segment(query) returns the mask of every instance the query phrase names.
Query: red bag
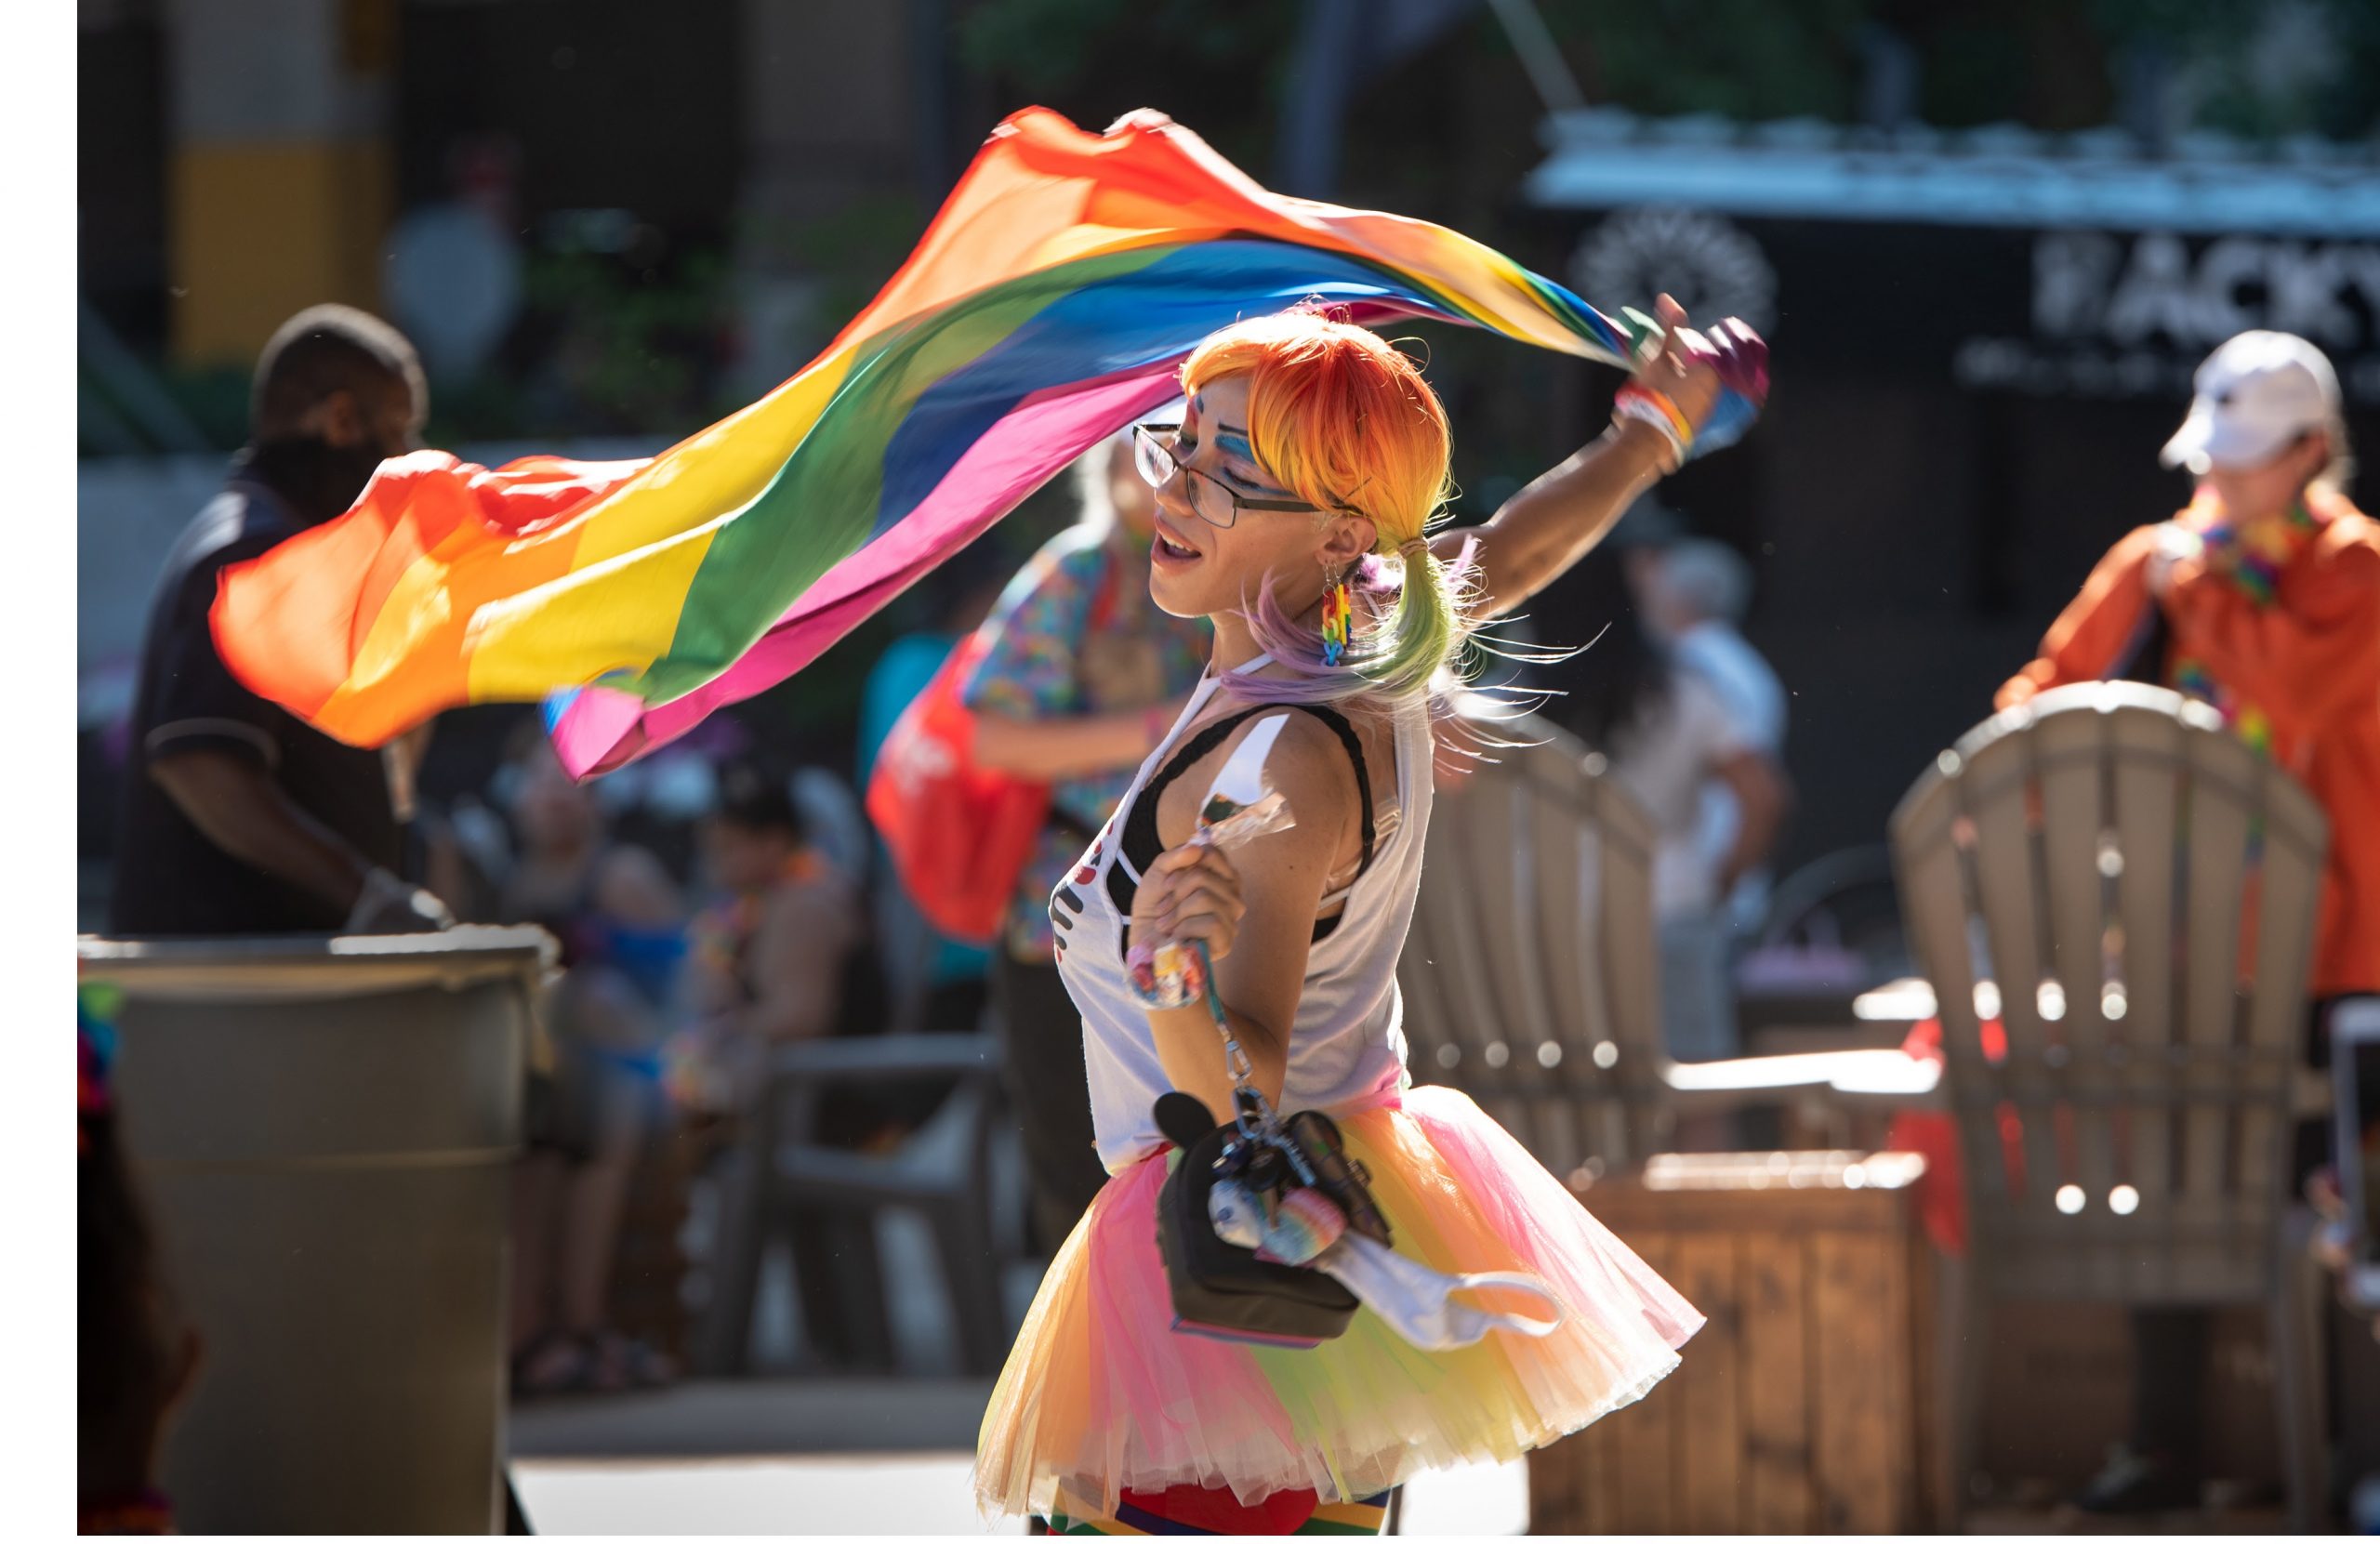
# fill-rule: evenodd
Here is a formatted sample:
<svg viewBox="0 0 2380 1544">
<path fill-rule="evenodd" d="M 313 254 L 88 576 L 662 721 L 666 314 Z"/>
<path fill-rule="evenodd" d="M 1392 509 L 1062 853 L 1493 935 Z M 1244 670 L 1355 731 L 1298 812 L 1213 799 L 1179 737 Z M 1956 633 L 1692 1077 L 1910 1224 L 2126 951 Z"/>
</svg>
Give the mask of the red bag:
<svg viewBox="0 0 2380 1544">
<path fill-rule="evenodd" d="M 985 945 L 998 935 L 1016 886 L 1049 816 L 1050 785 L 974 764 L 975 713 L 961 701 L 964 690 L 998 636 L 987 625 L 962 641 L 888 733 L 869 781 L 866 810 L 887 846 L 903 890 L 935 930 L 961 942 Z M 1093 603 L 1090 629 L 1104 627 L 1114 608 L 1115 565 L 1110 562 Z"/>
</svg>

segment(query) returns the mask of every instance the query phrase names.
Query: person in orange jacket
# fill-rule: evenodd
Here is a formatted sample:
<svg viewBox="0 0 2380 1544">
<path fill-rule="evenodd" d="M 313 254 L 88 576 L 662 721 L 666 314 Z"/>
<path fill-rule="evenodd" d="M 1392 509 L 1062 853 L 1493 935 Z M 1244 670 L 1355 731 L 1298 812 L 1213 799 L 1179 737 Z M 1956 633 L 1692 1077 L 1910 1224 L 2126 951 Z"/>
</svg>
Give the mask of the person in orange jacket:
<svg viewBox="0 0 2380 1544">
<path fill-rule="evenodd" d="M 2133 530 L 2104 557 L 2045 636 L 2039 656 L 2000 690 L 1995 704 L 2006 709 L 2058 684 L 2129 678 L 2168 686 L 2214 706 L 2240 736 L 2295 776 L 2323 807 L 2332 827 L 2312 977 L 2309 1059 L 2327 1065 L 2326 1009 L 2339 996 L 2380 991 L 2380 525 L 2358 511 L 2344 493 L 2351 464 L 2334 370 L 2318 348 L 2292 335 L 2254 330 L 2228 340 L 2197 372 L 2190 413 L 2162 453 L 2167 467 L 2186 467 L 2197 481 L 2192 502 L 2170 521 Z M 2089 1511 L 2133 1511 L 2197 1504 L 2198 1392 L 2207 1348 L 2202 1310 L 2144 1310 L 2134 1315 L 2138 1374 L 2134 1437 L 2077 1500 Z M 2320 1124 L 2300 1132 L 2300 1170 L 2320 1163 Z"/>
</svg>

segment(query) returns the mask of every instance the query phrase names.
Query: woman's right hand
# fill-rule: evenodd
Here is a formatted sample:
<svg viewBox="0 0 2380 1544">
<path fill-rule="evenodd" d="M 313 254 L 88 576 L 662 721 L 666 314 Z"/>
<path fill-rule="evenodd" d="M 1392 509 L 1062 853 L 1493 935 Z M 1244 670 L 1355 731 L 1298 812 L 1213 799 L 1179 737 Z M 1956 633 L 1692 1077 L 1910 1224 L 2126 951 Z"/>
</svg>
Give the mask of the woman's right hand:
<svg viewBox="0 0 2380 1544">
<path fill-rule="evenodd" d="M 1662 328 L 1658 348 L 1637 367 L 1631 383 L 1666 395 L 1697 429 L 1707 419 L 1720 394 L 1721 383 L 1714 360 L 1695 355 L 1684 336 L 1689 319 L 1684 308 L 1665 292 L 1656 300 L 1655 314 Z"/>
<path fill-rule="evenodd" d="M 1136 892 L 1131 917 L 1131 943 L 1205 942 L 1210 958 L 1219 962 L 1229 955 L 1246 909 L 1236 869 L 1219 848 L 1202 843 L 1187 843 L 1161 853 L 1150 865 Z"/>
</svg>

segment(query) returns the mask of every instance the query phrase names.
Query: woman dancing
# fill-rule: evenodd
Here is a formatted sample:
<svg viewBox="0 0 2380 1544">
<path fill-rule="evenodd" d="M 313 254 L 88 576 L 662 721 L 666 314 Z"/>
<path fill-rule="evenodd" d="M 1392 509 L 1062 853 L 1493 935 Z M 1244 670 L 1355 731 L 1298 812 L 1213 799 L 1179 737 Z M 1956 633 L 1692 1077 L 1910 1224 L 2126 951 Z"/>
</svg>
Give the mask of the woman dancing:
<svg viewBox="0 0 2380 1544">
<path fill-rule="evenodd" d="M 1516 495 L 1484 528 L 1425 535 L 1448 492 L 1449 426 L 1416 364 L 1375 334 L 1305 310 L 1248 321 L 1209 337 L 1183 364 L 1184 421 L 1139 430 L 1140 467 L 1158 491 L 1150 591 L 1165 612 L 1213 623 L 1211 666 L 1051 905 L 1064 983 L 1082 1019 L 1096 1136 L 1110 1180 L 1052 1262 L 981 1428 L 975 1485 L 987 1510 L 1031 1512 L 1055 1532 L 1376 1532 L 1391 1488 L 1423 1469 L 1515 1458 L 1639 1397 L 1670 1370 L 1702 1317 L 1579 1206 L 1567 1191 L 1460 1092 L 1408 1086 L 1395 970 L 1415 903 L 1432 797 L 1433 700 L 1471 628 L 1527 598 L 1592 548 L 1631 499 L 1680 460 L 1721 390 L 1712 353 L 1664 296 L 1662 346 L 1643 362 L 1609 432 Z M 1276 1350 L 1175 1333 L 1155 1211 L 1169 1163 L 1152 1106 L 1171 1089 L 1229 1112 L 1234 1084 L 1207 1009 L 1149 1010 L 1135 996 L 1124 957 L 1135 937 L 1204 940 L 1233 1031 L 1276 1106 L 1333 1115 L 1406 1253 L 1442 1272 L 1533 1272 L 1562 1300 L 1564 1323 L 1543 1339 L 1498 1335 L 1454 1351 L 1418 1351 L 1365 1310 L 1343 1336 L 1311 1350 Z M 1287 716 L 1266 769 L 1296 823 L 1227 857 L 1189 842 L 1205 792 L 1253 720 Z M 1726 323 L 1718 348 L 1759 348 L 1747 329 Z"/>
</svg>

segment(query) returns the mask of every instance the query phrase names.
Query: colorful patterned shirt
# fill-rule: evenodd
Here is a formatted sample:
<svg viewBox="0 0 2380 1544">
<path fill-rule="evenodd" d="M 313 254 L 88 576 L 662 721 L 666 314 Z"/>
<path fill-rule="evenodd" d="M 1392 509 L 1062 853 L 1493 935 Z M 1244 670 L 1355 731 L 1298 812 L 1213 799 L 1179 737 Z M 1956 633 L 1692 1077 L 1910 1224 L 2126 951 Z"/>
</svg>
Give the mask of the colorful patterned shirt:
<svg viewBox="0 0 2380 1544">
<path fill-rule="evenodd" d="M 1147 596 L 1145 545 L 1078 524 L 1052 537 L 1009 584 L 993 613 L 994 641 L 962 696 L 967 707 L 1026 719 L 1131 711 L 1175 702 L 1194 688 L 1210 654 L 1211 632 L 1204 619 L 1176 619 L 1158 609 Z M 1051 816 L 1012 901 L 1005 942 L 1016 958 L 1048 964 L 1054 955 L 1048 898 L 1125 793 L 1137 768 L 1137 762 L 1052 784 Z M 1101 627 L 1091 627 L 1096 612 L 1105 612 Z M 1103 585 L 1112 585 L 1108 601 L 1100 601 Z"/>
</svg>

